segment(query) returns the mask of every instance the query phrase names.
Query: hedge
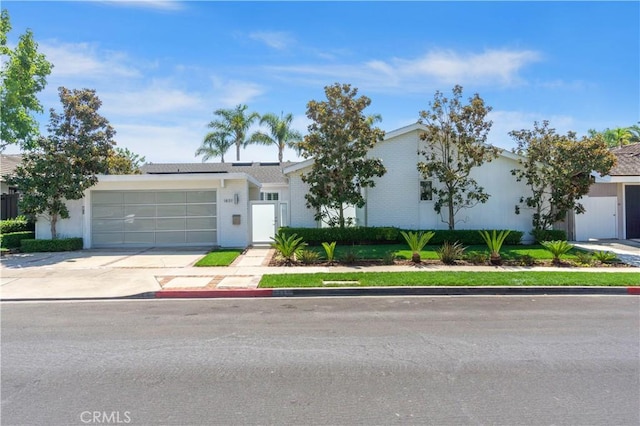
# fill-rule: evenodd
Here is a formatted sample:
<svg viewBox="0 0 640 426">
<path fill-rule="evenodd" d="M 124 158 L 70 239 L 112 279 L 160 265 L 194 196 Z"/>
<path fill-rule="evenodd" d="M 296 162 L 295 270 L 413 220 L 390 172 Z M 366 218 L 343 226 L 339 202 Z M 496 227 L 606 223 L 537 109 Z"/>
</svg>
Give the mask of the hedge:
<svg viewBox="0 0 640 426">
<path fill-rule="evenodd" d="M 284 227 L 280 230 L 289 235 L 296 233 L 303 241 L 311 245 L 319 245 L 323 242 L 330 242 L 334 241 L 342 245 L 365 244 L 389 244 L 406 243 L 401 234 L 401 229 L 393 227 L 360 227 L 336 228 L 302 228 Z M 465 245 L 479 245 L 486 244 L 477 230 L 434 230 L 435 234 L 429 242 L 430 245 L 440 245 L 445 241 L 458 241 Z M 503 244 L 510 245 L 516 245 L 521 243 L 523 232 L 517 231 L 511 231 Z"/>
<path fill-rule="evenodd" d="M 21 251 L 26 253 L 39 252 L 46 252 L 69 251 L 79 250 L 83 248 L 83 238 L 65 238 L 63 239 L 48 240 L 46 239 L 28 239 L 22 240 Z"/>
<path fill-rule="evenodd" d="M 6 234 L 19 232 L 30 231 L 35 231 L 35 225 L 31 222 L 29 222 L 25 216 L 19 216 L 13 219 L 9 219 L 0 221 L 0 234 Z"/>
<path fill-rule="evenodd" d="M 21 241 L 25 239 L 33 239 L 35 236 L 34 232 L 30 231 L 23 231 L 19 232 L 4 233 L 0 235 L 0 247 L 10 249 L 15 248 L 19 248 L 21 245 Z"/>
<path fill-rule="evenodd" d="M 535 230 L 531 232 L 534 238 L 536 243 L 543 241 L 555 241 L 559 240 L 566 241 L 567 237 L 565 230 Z"/>
</svg>

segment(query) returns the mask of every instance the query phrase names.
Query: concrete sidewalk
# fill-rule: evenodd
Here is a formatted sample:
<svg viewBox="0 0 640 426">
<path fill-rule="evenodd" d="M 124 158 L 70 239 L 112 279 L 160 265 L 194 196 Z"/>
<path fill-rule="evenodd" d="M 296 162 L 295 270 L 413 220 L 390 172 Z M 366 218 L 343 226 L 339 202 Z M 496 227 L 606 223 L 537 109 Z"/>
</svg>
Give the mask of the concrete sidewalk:
<svg viewBox="0 0 640 426">
<path fill-rule="evenodd" d="M 0 300 L 31 300 L 140 297 L 207 297 L 213 297 L 241 295 L 248 296 L 286 295 L 291 294 L 291 290 L 256 289 L 263 275 L 272 274 L 358 272 L 445 271 L 587 271 L 595 273 L 623 272 L 640 273 L 638 268 L 603 268 L 507 267 L 424 265 L 356 266 L 268 267 L 273 251 L 267 248 L 253 248 L 246 251 L 227 267 L 196 267 L 192 266 L 207 252 L 206 248 L 186 249 L 102 250 L 84 250 L 77 252 L 20 254 L 6 256 L 2 258 L 0 270 Z M 386 291 L 378 288 L 372 294 Z M 337 292 L 324 288 L 324 292 Z M 419 291 L 414 289 L 408 293 Z M 304 289 L 307 293 L 312 289 Z"/>
</svg>

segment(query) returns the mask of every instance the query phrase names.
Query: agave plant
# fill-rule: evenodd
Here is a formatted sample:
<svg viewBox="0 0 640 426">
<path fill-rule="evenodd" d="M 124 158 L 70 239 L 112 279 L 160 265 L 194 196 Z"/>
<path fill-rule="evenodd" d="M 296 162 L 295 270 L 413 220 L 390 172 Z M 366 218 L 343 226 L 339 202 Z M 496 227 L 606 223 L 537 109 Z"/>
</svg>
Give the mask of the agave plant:
<svg viewBox="0 0 640 426">
<path fill-rule="evenodd" d="M 431 231 L 423 233 L 424 232 L 409 232 L 401 231 L 401 235 L 403 236 L 409 247 L 412 252 L 412 261 L 415 263 L 421 263 L 421 258 L 420 253 L 424 247 L 435 234 L 435 233 Z"/>
<path fill-rule="evenodd" d="M 463 257 L 465 248 L 460 242 L 450 243 L 449 241 L 445 241 L 442 246 L 438 249 L 436 251 L 439 258 L 444 264 L 451 265 L 455 264 L 457 260 Z"/>
<path fill-rule="evenodd" d="M 501 259 L 500 250 L 506 238 L 510 234 L 511 230 L 503 230 L 498 233 L 494 229 L 490 234 L 487 230 L 478 231 L 485 242 L 490 252 L 490 262 L 495 265 L 499 265 L 502 263 Z"/>
<path fill-rule="evenodd" d="M 290 265 L 294 263 L 296 255 L 301 252 L 307 244 L 303 242 L 303 237 L 298 237 L 295 233 L 289 236 L 288 236 L 283 232 L 279 232 L 271 239 L 274 241 L 271 245 L 283 259 L 286 265 Z"/>
<path fill-rule="evenodd" d="M 558 240 L 554 241 L 545 241 L 539 242 L 543 247 L 553 255 L 553 264 L 559 264 L 561 256 L 565 254 L 571 250 L 574 246 L 570 244 L 563 240 Z"/>
<path fill-rule="evenodd" d="M 335 253 L 336 241 L 334 241 L 330 243 L 326 242 L 322 242 L 322 245 L 325 251 L 326 256 L 328 264 L 333 264 L 335 257 Z"/>
</svg>

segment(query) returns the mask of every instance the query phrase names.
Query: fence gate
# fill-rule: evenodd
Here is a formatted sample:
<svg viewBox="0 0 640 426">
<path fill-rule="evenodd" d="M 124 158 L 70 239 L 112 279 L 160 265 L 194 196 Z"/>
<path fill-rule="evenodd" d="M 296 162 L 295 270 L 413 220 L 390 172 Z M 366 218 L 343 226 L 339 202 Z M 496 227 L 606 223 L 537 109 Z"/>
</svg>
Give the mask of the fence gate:
<svg viewBox="0 0 640 426">
<path fill-rule="evenodd" d="M 18 192 L 13 194 L 1 194 L 1 209 L 0 215 L 2 220 L 12 219 L 18 216 L 18 202 L 19 196 Z"/>
</svg>

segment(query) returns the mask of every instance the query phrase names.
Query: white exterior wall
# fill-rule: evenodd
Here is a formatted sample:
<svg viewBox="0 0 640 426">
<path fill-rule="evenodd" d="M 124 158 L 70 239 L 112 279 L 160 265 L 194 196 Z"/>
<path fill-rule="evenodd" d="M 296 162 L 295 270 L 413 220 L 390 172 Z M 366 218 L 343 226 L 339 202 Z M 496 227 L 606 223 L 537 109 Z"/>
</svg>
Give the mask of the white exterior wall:
<svg viewBox="0 0 640 426">
<path fill-rule="evenodd" d="M 58 221 L 57 228 L 59 237 L 83 237 L 84 243 L 84 248 L 91 248 L 91 192 L 99 190 L 176 190 L 215 189 L 217 193 L 217 243 L 224 247 L 246 247 L 250 242 L 249 207 L 249 187 L 256 187 L 247 180 L 240 178 L 225 179 L 218 176 L 186 175 L 130 175 L 128 176 L 99 176 L 99 182 L 85 192 L 85 196 L 82 200 L 66 201 L 70 212 L 70 218 Z M 43 239 L 51 238 L 49 222 L 40 218 L 36 224 L 36 238 Z M 232 215 L 241 215 L 240 225 L 232 225 Z M 238 194 L 238 202 L 236 205 L 233 197 Z"/>
<path fill-rule="evenodd" d="M 318 226 L 318 224 L 314 218 L 314 211 L 306 207 L 306 201 L 305 196 L 308 191 L 308 185 L 302 181 L 301 177 L 304 170 L 294 172 L 289 175 L 289 191 L 290 213 L 290 226 L 295 227 L 306 227 L 313 228 Z"/>
<path fill-rule="evenodd" d="M 81 198 L 80 200 L 69 200 L 65 202 L 69 211 L 69 219 L 59 219 L 56 225 L 56 231 L 59 238 L 68 238 L 83 237 L 84 228 L 83 213 L 83 208 L 84 202 Z M 36 239 L 50 239 L 52 238 L 51 234 L 50 223 L 45 217 L 39 216 L 36 222 L 35 231 L 35 235 Z"/>
</svg>

